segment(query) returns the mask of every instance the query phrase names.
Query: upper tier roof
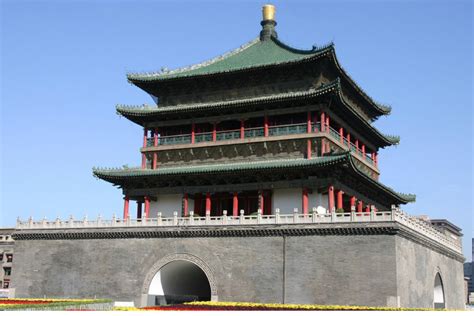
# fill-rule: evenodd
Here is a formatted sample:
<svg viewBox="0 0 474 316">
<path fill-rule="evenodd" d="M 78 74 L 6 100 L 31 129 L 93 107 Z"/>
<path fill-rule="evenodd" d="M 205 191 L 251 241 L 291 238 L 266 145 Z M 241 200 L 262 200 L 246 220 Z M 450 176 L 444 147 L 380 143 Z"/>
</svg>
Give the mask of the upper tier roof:
<svg viewBox="0 0 474 316">
<path fill-rule="evenodd" d="M 257 38 L 242 46 L 230 52 L 207 61 L 197 64 L 169 71 L 142 73 L 128 73 L 127 77 L 130 82 L 150 93 L 149 83 L 163 83 L 167 81 L 182 80 L 220 74 L 228 74 L 252 70 L 263 69 L 269 67 L 275 67 L 306 62 L 316 61 L 326 56 L 332 61 L 339 74 L 343 84 L 346 84 L 356 91 L 360 95 L 372 112 L 372 119 L 376 119 L 379 115 L 386 115 L 391 112 L 391 108 L 376 102 L 365 93 L 346 72 L 340 65 L 336 57 L 334 45 L 332 43 L 326 46 L 318 48 L 314 46 L 308 50 L 296 49 L 285 44 L 272 35 L 269 39 L 263 40 Z"/>
<path fill-rule="evenodd" d="M 140 81 L 151 81 L 194 76 L 229 72 L 246 69 L 272 65 L 284 64 L 303 60 L 326 53 L 332 48 L 332 44 L 319 49 L 315 47 L 309 50 L 294 49 L 273 37 L 269 40 L 261 40 L 257 38 L 247 43 L 236 49 L 225 54 L 201 63 L 169 71 L 146 73 L 135 73 L 126 75 L 131 82 Z"/>
</svg>

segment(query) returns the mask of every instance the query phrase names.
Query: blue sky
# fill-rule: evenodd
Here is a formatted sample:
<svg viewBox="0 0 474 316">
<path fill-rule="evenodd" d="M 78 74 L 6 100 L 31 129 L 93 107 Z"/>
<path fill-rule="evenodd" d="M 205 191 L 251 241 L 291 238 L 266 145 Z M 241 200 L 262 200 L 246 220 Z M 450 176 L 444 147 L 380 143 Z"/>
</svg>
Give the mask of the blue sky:
<svg viewBox="0 0 474 316">
<path fill-rule="evenodd" d="M 13 226 L 17 216 L 40 218 L 98 216 L 111 217 L 113 212 L 121 215 L 123 204 L 121 192 L 107 183 L 93 178 L 91 168 L 96 166 L 140 165 L 141 128 L 115 114 L 115 105 L 152 103 L 150 96 L 126 82 L 126 72 L 159 70 L 163 66 L 170 68 L 196 63 L 235 48 L 257 36 L 260 30 L 262 1 L 231 1 L 209 2 L 185 1 L 17 1 L 1 1 L 1 122 L 1 209 L 0 226 Z M 392 114 L 377 121 L 375 125 L 384 133 L 401 135 L 401 145 L 380 152 L 381 181 L 399 191 L 417 194 L 417 202 L 403 208 L 413 214 L 426 214 L 433 218 L 446 218 L 463 229 L 465 254 L 470 258 L 473 223 L 473 166 L 472 30 L 473 8 L 470 1 L 320 1 L 276 1 L 279 39 L 301 49 L 334 41 L 339 60 L 345 69 L 370 96 L 393 107 Z"/>
</svg>

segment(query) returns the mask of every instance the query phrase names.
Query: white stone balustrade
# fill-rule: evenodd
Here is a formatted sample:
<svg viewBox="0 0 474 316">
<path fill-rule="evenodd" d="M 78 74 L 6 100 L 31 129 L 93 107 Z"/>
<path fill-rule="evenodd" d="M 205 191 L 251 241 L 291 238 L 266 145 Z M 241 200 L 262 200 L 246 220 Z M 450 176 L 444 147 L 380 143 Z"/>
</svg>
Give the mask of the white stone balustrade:
<svg viewBox="0 0 474 316">
<path fill-rule="evenodd" d="M 461 252 L 461 246 L 458 240 L 451 239 L 433 227 L 430 223 L 415 217 L 411 216 L 397 208 L 392 208 L 392 211 L 382 212 L 377 212 L 373 209 L 369 212 L 329 213 L 319 214 L 315 208 L 312 213 L 301 214 L 296 207 L 291 214 L 282 214 L 280 209 L 276 209 L 272 215 L 263 215 L 260 209 L 256 215 L 245 215 L 244 210 L 240 210 L 240 216 L 229 216 L 225 209 L 222 216 L 210 216 L 210 212 L 206 212 L 206 217 L 197 216 L 191 211 L 187 217 L 178 217 L 178 212 L 173 212 L 173 217 L 163 217 L 161 212 L 157 212 L 157 217 L 137 219 L 133 218 L 122 219 L 118 218 L 114 214 L 111 220 L 103 220 L 100 216 L 95 220 L 91 220 L 86 217 L 82 220 L 74 220 L 72 216 L 67 221 L 62 221 L 58 218 L 53 221 L 47 221 L 46 218 L 36 222 L 30 217 L 27 221 L 17 220 L 16 229 L 22 230 L 35 229 L 101 228 L 116 227 L 157 227 L 196 226 L 272 225 L 291 224 L 310 224 L 339 223 L 384 222 L 397 222 L 456 251 Z"/>
</svg>

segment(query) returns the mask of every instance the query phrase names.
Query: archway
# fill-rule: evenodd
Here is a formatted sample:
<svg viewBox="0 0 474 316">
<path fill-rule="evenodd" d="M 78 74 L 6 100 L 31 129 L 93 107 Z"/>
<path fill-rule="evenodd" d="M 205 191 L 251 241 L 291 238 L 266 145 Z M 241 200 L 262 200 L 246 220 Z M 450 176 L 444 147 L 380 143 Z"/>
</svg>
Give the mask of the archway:
<svg viewBox="0 0 474 316">
<path fill-rule="evenodd" d="M 444 309 L 446 305 L 445 304 L 445 299 L 443 283 L 439 272 L 438 272 L 435 277 L 434 284 L 434 308 L 437 309 Z"/>
<path fill-rule="evenodd" d="M 174 260 L 162 266 L 156 273 L 151 281 L 148 291 L 147 305 L 158 305 L 177 304 L 189 301 L 207 301 L 211 300 L 211 285 L 205 272 L 195 263 L 185 260 Z"/>
</svg>

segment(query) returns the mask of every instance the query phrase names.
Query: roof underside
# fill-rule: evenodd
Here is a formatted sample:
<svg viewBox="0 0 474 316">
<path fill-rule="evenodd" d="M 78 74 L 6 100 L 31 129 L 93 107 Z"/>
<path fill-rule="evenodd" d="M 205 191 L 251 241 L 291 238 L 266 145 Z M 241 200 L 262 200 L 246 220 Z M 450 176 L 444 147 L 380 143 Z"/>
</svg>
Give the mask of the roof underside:
<svg viewBox="0 0 474 316">
<path fill-rule="evenodd" d="M 247 162 L 237 162 L 221 164 L 197 165 L 192 165 L 176 167 L 163 167 L 156 169 L 142 169 L 138 168 L 116 169 L 102 169 L 94 168 L 93 171 L 94 176 L 114 184 L 122 186 L 129 181 L 158 177 L 181 176 L 212 174 L 245 173 L 259 171 L 267 171 L 271 172 L 314 168 L 318 169 L 333 166 L 347 169 L 356 175 L 361 181 L 382 191 L 399 204 L 404 204 L 415 200 L 415 196 L 397 193 L 390 188 L 371 178 L 358 169 L 349 153 L 344 153 L 337 155 L 313 158 L 311 159 L 287 159 Z"/>
</svg>

